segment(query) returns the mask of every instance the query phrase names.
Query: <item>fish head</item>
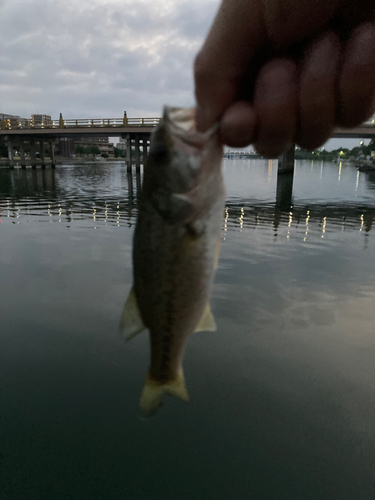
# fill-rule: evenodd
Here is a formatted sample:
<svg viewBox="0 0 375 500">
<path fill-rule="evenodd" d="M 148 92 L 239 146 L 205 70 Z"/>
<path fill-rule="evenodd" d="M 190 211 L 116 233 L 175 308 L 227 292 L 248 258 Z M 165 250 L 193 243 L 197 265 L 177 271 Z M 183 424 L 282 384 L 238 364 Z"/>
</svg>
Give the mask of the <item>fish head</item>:
<svg viewBox="0 0 375 500">
<path fill-rule="evenodd" d="M 197 132 L 195 124 L 195 108 L 183 108 L 165 107 L 162 120 L 153 133 L 144 178 L 143 195 L 151 200 L 154 207 L 168 222 L 174 222 L 192 217 L 202 210 L 202 206 L 210 203 L 210 194 L 219 180 L 222 185 L 221 171 L 222 147 L 218 133 L 218 126 L 215 125 L 205 133 Z"/>
</svg>

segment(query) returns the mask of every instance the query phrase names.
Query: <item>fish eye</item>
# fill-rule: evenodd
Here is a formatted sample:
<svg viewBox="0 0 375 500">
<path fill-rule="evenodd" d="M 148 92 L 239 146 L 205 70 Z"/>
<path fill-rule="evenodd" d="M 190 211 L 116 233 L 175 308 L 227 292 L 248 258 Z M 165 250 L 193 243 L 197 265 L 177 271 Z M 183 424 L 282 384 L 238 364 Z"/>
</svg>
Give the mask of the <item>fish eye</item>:
<svg viewBox="0 0 375 500">
<path fill-rule="evenodd" d="M 165 160 L 168 154 L 168 150 L 165 146 L 161 145 L 156 145 L 158 146 L 154 146 L 150 152 L 150 154 L 153 158 L 157 162 Z"/>
</svg>

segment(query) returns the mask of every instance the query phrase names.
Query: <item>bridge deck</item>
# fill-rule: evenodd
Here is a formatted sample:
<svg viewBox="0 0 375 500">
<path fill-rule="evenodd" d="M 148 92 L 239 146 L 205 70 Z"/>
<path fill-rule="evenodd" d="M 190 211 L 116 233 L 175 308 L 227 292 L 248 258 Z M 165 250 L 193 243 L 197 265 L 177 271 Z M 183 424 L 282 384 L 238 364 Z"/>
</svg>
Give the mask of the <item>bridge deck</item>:
<svg viewBox="0 0 375 500">
<path fill-rule="evenodd" d="M 4 129 L 0 130 L 0 136 L 17 137 L 23 137 L 28 136 L 49 138 L 68 137 L 74 138 L 75 137 L 85 135 L 93 135 L 111 137 L 118 137 L 125 134 L 150 134 L 155 126 L 146 125 L 142 126 L 109 126 L 79 127 L 51 128 L 44 127 L 42 128 L 20 128 Z"/>
<path fill-rule="evenodd" d="M 0 121 L 0 136 L 34 136 L 54 138 L 63 137 L 76 137 L 80 135 L 116 136 L 120 136 L 124 134 L 150 134 L 156 125 L 160 122 L 160 118 L 125 118 L 86 119 L 50 120 L 44 123 L 42 122 L 37 124 L 30 120 L 19 120 L 17 123 L 9 119 L 4 121 Z M 357 127 L 351 129 L 341 128 L 336 128 L 332 137 L 347 137 L 372 138 L 375 134 L 375 120 L 370 120 L 365 123 Z"/>
</svg>

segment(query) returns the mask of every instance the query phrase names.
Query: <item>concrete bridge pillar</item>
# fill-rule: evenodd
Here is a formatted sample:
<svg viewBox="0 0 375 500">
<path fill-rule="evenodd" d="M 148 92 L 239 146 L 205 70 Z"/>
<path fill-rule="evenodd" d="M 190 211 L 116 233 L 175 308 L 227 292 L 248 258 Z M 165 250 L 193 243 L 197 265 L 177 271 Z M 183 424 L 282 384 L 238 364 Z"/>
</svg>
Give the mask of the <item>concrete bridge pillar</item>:
<svg viewBox="0 0 375 500">
<path fill-rule="evenodd" d="M 24 142 L 21 140 L 19 148 L 20 148 L 20 157 L 21 165 L 22 169 L 25 169 L 26 167 L 25 153 L 24 148 Z"/>
<path fill-rule="evenodd" d="M 126 139 L 126 160 L 127 170 L 131 172 L 131 141 L 130 136 L 131 135 L 127 134 Z"/>
<path fill-rule="evenodd" d="M 14 155 L 13 144 L 9 139 L 6 143 L 6 145 L 8 149 L 8 163 L 10 168 L 13 168 L 14 166 Z"/>
<path fill-rule="evenodd" d="M 289 172 L 282 175 L 278 175 L 277 179 L 276 198 L 276 202 L 275 207 L 277 212 L 290 211 L 292 207 L 293 203 L 293 172 Z"/>
<path fill-rule="evenodd" d="M 143 165 L 145 166 L 147 162 L 148 154 L 148 140 L 147 136 L 143 136 L 143 156 Z"/>
<path fill-rule="evenodd" d="M 133 202 L 133 178 L 131 168 L 129 169 L 128 167 L 127 172 L 128 190 L 128 198 L 129 206 L 131 206 Z"/>
<path fill-rule="evenodd" d="M 276 194 L 276 211 L 288 211 L 291 209 L 292 205 L 293 183 L 295 159 L 294 161 L 295 144 L 291 144 L 293 145 L 278 158 L 278 170 Z"/>
<path fill-rule="evenodd" d="M 49 142 L 50 148 L 51 168 L 55 168 L 55 144 L 54 140 L 50 140 Z"/>
<path fill-rule="evenodd" d="M 136 167 L 136 171 L 140 170 L 140 148 L 139 150 L 140 144 L 139 137 L 137 134 L 135 137 L 135 157 Z"/>
<path fill-rule="evenodd" d="M 284 152 L 278 159 L 278 174 L 289 173 L 293 173 L 294 171 L 294 160 L 295 144 L 293 143 L 289 148 L 289 149 Z"/>
<path fill-rule="evenodd" d="M 30 155 L 31 165 L 34 170 L 36 167 L 36 144 L 34 140 L 31 140 L 30 143 Z"/>
<path fill-rule="evenodd" d="M 40 145 L 40 151 L 41 165 L 42 169 L 44 169 L 46 168 L 45 157 L 45 143 L 42 139 L 39 143 Z"/>
<path fill-rule="evenodd" d="M 9 161 L 13 161 L 14 158 L 13 145 L 9 140 L 7 144 L 8 150 L 8 159 Z"/>
<path fill-rule="evenodd" d="M 141 192 L 141 176 L 139 167 L 136 171 L 136 180 L 137 198 L 139 199 Z"/>
</svg>

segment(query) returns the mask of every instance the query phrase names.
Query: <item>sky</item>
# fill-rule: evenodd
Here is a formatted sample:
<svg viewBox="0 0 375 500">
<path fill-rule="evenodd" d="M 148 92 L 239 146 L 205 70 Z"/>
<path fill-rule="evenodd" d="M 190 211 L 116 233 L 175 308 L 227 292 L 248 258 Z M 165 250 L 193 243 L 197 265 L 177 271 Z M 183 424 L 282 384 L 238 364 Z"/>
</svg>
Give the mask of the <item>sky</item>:
<svg viewBox="0 0 375 500">
<path fill-rule="evenodd" d="M 218 8 L 219 0 L 0 0 L 0 93 L 1 97 L 0 112 L 12 114 L 27 118 L 32 114 L 47 114 L 56 120 L 61 112 L 64 118 L 121 118 L 126 109 L 128 117 L 159 117 L 165 104 L 180 106 L 192 106 L 194 102 L 192 65 L 195 56 L 202 44 Z M 359 140 L 350 141 L 334 140 L 330 148 L 358 146 Z"/>
<path fill-rule="evenodd" d="M 0 0 L 0 89 L 2 98 L 0 112 L 28 117 L 34 113 L 50 114 L 56 120 L 61 112 L 65 118 L 111 118 L 122 117 L 125 109 L 129 117 L 159 117 L 164 104 L 187 106 L 194 104 L 192 69 L 193 60 L 215 15 L 218 4 L 217 0 L 30 0 Z"/>
</svg>

